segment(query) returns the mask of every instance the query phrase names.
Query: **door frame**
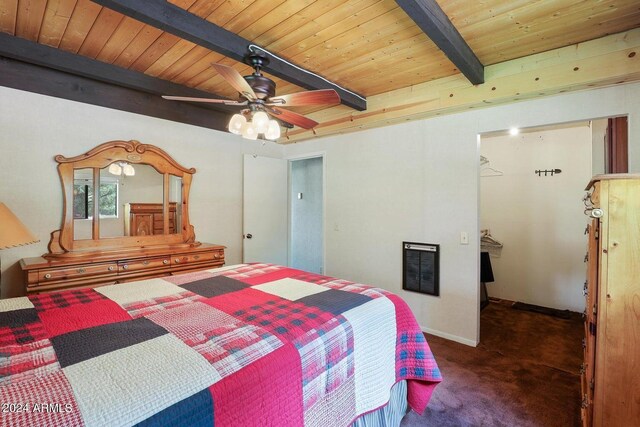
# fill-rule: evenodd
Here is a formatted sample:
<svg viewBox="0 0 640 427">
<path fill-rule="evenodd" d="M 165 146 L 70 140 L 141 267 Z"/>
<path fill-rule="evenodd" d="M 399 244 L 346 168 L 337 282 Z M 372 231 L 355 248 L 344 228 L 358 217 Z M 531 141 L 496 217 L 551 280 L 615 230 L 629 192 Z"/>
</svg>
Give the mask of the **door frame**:
<svg viewBox="0 0 640 427">
<path fill-rule="evenodd" d="M 326 174 L 326 162 L 327 160 L 326 151 L 318 151 L 299 155 L 295 155 L 284 157 L 287 162 L 288 183 L 287 187 L 288 197 L 287 219 L 288 227 L 288 239 L 287 243 L 288 257 L 287 263 L 291 267 L 292 257 L 292 253 L 291 249 L 292 245 L 292 232 L 291 228 L 292 222 L 291 218 L 292 206 L 291 192 L 292 186 L 292 181 L 291 166 L 293 161 L 315 158 L 322 158 L 322 200 L 323 204 L 322 215 L 322 223 L 323 227 L 322 240 L 322 273 L 320 274 L 326 275 L 326 237 L 327 230 L 326 211 L 327 207 Z"/>
</svg>

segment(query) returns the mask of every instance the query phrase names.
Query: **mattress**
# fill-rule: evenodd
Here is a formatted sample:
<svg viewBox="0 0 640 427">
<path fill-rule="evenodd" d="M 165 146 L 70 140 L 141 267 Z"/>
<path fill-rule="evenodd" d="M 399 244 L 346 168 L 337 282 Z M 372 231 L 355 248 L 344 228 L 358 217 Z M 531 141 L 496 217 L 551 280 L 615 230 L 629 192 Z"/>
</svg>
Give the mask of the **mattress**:
<svg viewBox="0 0 640 427">
<path fill-rule="evenodd" d="M 0 426 L 117 426 L 144 425 L 285 426 L 348 426 L 362 415 L 386 406 L 394 384 L 406 380 L 407 406 L 422 414 L 441 375 L 427 343 L 405 301 L 388 291 L 347 281 L 271 264 L 243 264 L 221 268 L 89 289 L 77 289 L 0 301 Z"/>
</svg>

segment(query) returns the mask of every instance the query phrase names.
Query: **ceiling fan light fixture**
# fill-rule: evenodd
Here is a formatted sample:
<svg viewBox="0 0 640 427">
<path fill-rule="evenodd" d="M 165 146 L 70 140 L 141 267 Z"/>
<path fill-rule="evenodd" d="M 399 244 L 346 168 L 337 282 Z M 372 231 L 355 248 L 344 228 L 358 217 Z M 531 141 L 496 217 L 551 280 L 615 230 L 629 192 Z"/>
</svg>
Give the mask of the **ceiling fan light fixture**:
<svg viewBox="0 0 640 427">
<path fill-rule="evenodd" d="M 122 174 L 123 170 L 123 168 L 117 163 L 112 163 L 109 167 L 107 171 L 113 175 L 117 175 L 118 176 Z"/>
<path fill-rule="evenodd" d="M 264 134 L 265 138 L 271 140 L 276 140 L 281 137 L 281 133 L 279 123 L 275 120 L 269 120 L 267 129 L 265 133 Z"/>
<path fill-rule="evenodd" d="M 266 133 L 269 125 L 269 121 L 270 121 L 268 116 L 264 111 L 258 111 L 253 114 L 252 121 L 257 133 Z"/>
<path fill-rule="evenodd" d="M 258 135 L 258 133 L 253 123 L 249 122 L 248 122 L 243 125 L 242 130 L 242 136 L 246 139 L 252 140 L 256 140 Z"/>
<path fill-rule="evenodd" d="M 234 114 L 231 119 L 228 126 L 229 131 L 234 134 L 238 135 L 242 134 L 242 130 L 244 125 L 247 123 L 246 119 L 243 115 L 239 114 Z"/>
<path fill-rule="evenodd" d="M 122 166 L 122 171 L 125 176 L 133 176 L 135 175 L 135 171 L 134 167 L 130 164 L 127 163 Z"/>
</svg>

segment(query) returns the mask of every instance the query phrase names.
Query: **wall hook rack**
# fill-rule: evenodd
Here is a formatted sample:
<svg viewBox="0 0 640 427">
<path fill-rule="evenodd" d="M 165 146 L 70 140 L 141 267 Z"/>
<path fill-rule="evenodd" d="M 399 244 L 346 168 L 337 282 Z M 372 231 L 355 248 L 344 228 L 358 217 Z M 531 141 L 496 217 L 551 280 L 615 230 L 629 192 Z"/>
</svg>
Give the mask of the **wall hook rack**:
<svg viewBox="0 0 640 427">
<path fill-rule="evenodd" d="M 558 174 L 562 172 L 561 169 L 553 169 L 549 170 L 545 169 L 546 170 L 535 170 L 535 172 L 538 176 L 542 176 L 543 172 L 544 174 L 544 176 L 548 176 L 549 173 L 551 177 L 552 176 L 555 174 Z"/>
</svg>

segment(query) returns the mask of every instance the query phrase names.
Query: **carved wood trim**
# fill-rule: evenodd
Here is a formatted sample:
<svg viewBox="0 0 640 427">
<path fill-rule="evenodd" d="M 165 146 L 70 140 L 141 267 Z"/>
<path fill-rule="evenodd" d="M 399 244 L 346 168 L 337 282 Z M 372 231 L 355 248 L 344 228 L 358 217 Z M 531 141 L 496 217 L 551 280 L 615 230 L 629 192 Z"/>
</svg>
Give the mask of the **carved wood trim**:
<svg viewBox="0 0 640 427">
<path fill-rule="evenodd" d="M 55 156 L 63 192 L 63 216 L 61 229 L 51 233 L 51 240 L 48 247 L 49 253 L 44 255 L 47 258 L 63 257 L 94 256 L 98 253 L 113 252 L 158 246 L 200 245 L 195 240 L 195 231 L 190 223 L 188 206 L 190 186 L 195 168 L 186 168 L 177 162 L 163 150 L 155 146 L 134 141 L 115 140 L 101 144 L 84 154 L 71 157 L 60 155 Z M 74 169 L 94 168 L 94 187 L 98 186 L 99 169 L 102 169 L 117 161 L 124 161 L 133 164 L 144 164 L 152 166 L 157 172 L 163 175 L 164 195 L 164 203 L 168 205 L 168 179 L 170 174 L 182 178 L 181 229 L 175 234 L 170 234 L 143 236 L 130 236 L 106 238 L 99 238 L 99 216 L 94 215 L 92 239 L 74 240 L 73 196 L 74 176 Z M 100 211 L 94 205 L 94 212 Z M 165 229 L 169 228 L 167 222 Z"/>
<path fill-rule="evenodd" d="M 66 157 L 62 155 L 57 155 L 53 158 L 56 162 L 61 164 L 68 163 L 74 163 L 92 158 L 106 152 L 109 153 L 113 150 L 121 149 L 130 154 L 125 158 L 112 160 L 111 163 L 116 160 L 120 160 L 127 161 L 131 163 L 142 163 L 140 158 L 136 154 L 142 155 L 152 153 L 168 162 L 170 165 L 184 173 L 194 174 L 196 172 L 195 168 L 186 168 L 178 163 L 167 153 L 158 147 L 148 144 L 143 144 L 136 140 L 125 141 L 123 140 L 114 140 L 102 144 L 92 149 L 84 154 L 72 157 Z M 149 164 L 161 173 L 166 172 L 158 170 L 154 164 Z"/>
</svg>

